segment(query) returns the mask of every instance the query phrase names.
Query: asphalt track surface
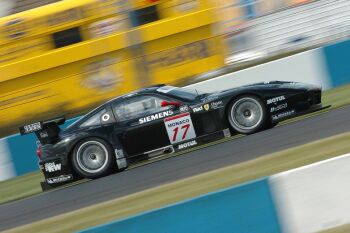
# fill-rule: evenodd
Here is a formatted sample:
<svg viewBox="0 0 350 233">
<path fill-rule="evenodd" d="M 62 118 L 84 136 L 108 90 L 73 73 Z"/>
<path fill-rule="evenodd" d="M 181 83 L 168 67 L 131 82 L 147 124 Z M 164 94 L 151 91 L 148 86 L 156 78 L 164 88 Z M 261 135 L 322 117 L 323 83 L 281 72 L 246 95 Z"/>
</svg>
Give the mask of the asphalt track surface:
<svg viewBox="0 0 350 233">
<path fill-rule="evenodd" d="M 98 203 L 104 201 L 123 196 L 205 172 L 256 158 L 271 153 L 341 133 L 350 131 L 350 106 L 325 113 L 300 121 L 280 126 L 270 130 L 232 140 L 188 153 L 187 154 L 163 160 L 100 179 L 91 181 L 74 186 L 42 194 L 7 204 L 0 205 L 0 231 L 29 223 Z"/>
</svg>

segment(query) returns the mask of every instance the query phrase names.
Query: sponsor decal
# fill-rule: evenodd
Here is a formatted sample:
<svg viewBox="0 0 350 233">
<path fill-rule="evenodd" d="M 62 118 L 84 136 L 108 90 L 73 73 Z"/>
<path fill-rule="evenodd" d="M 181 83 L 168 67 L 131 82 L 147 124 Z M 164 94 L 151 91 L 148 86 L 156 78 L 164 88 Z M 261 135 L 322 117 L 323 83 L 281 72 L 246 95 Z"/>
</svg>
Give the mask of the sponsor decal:
<svg viewBox="0 0 350 233">
<path fill-rule="evenodd" d="M 102 115 L 102 121 L 106 122 L 107 121 L 110 119 L 110 115 L 108 113 L 104 113 L 106 114 Z"/>
<path fill-rule="evenodd" d="M 26 43 L 15 44 L 17 46 L 5 47 L 1 49 L 0 50 L 0 63 L 3 63 L 11 61 L 16 59 L 24 55 L 29 55 L 34 54 L 32 55 L 38 54 L 39 51 L 47 50 L 47 45 L 46 38 L 37 38 L 35 39 L 31 39 L 30 41 L 26 41 Z"/>
<path fill-rule="evenodd" d="M 35 122 L 37 123 L 33 123 L 28 125 L 23 126 L 24 132 L 25 133 L 27 133 L 25 134 L 35 132 L 42 129 L 42 124 L 39 122 Z"/>
<path fill-rule="evenodd" d="M 272 116 L 272 119 L 275 120 L 279 120 L 279 119 L 288 117 L 295 114 L 295 110 L 291 110 L 289 111 L 283 112 Z"/>
<path fill-rule="evenodd" d="M 221 108 L 225 105 L 223 105 L 223 101 L 219 100 L 221 101 L 218 101 L 210 103 L 210 108 L 212 109 L 216 109 Z"/>
<path fill-rule="evenodd" d="M 205 104 L 204 106 L 203 104 L 204 109 L 207 111 L 209 111 L 210 107 L 209 104 Z"/>
<path fill-rule="evenodd" d="M 125 168 L 127 167 L 127 162 L 125 157 L 124 156 L 124 152 L 121 148 L 120 150 L 116 149 L 115 150 L 116 160 L 118 169 Z"/>
<path fill-rule="evenodd" d="M 181 112 L 185 112 L 189 111 L 189 107 L 186 105 L 182 105 L 182 107 L 181 105 L 179 109 L 180 111 Z"/>
<path fill-rule="evenodd" d="M 186 124 L 190 122 L 190 119 L 186 118 L 187 119 L 177 120 L 179 121 L 174 121 L 170 123 L 167 124 L 167 127 L 171 127 L 180 126 L 184 124 Z"/>
<path fill-rule="evenodd" d="M 48 184 L 51 184 L 63 182 L 70 180 L 74 179 L 73 178 L 73 176 L 71 175 L 62 175 L 60 176 L 51 178 L 47 178 L 46 180 Z"/>
<path fill-rule="evenodd" d="M 63 24 L 70 22 L 73 22 L 82 19 L 84 16 L 83 8 L 81 7 L 77 8 L 71 8 L 67 10 L 56 12 L 58 13 L 49 14 L 47 18 L 47 22 L 48 26 L 55 26 Z"/>
<path fill-rule="evenodd" d="M 44 138 L 48 137 L 48 135 L 47 131 L 43 131 L 41 132 L 40 133 L 40 138 Z"/>
<path fill-rule="evenodd" d="M 113 33 L 118 32 L 126 28 L 126 20 L 123 18 L 119 16 L 120 17 L 114 17 L 106 19 L 93 23 L 89 26 L 89 30 L 92 38 L 96 38 L 112 34 Z"/>
<path fill-rule="evenodd" d="M 49 162 L 51 163 L 46 163 L 44 164 L 44 168 L 46 172 L 53 172 L 60 171 L 61 169 L 61 163 L 56 164 L 55 162 Z"/>
<path fill-rule="evenodd" d="M 120 150 L 116 149 L 115 152 L 116 158 L 119 159 L 124 158 L 124 152 L 121 148 Z"/>
<path fill-rule="evenodd" d="M 203 106 L 198 106 L 200 107 L 192 107 L 194 113 L 203 111 Z"/>
<path fill-rule="evenodd" d="M 279 97 L 275 97 L 267 100 L 267 104 L 270 104 L 279 102 L 285 100 L 285 96 L 277 96 Z"/>
<path fill-rule="evenodd" d="M 110 58 L 106 58 L 106 59 L 98 61 L 93 62 L 88 64 L 84 67 L 83 74 L 81 81 L 82 86 L 90 89 L 94 89 L 100 91 L 105 92 L 113 90 L 121 85 L 123 81 L 123 78 L 121 72 L 119 72 L 117 67 L 118 59 Z"/>
<path fill-rule="evenodd" d="M 178 148 L 179 150 L 184 149 L 197 145 L 197 141 L 196 140 L 192 140 L 194 141 L 191 141 L 181 144 L 178 145 Z"/>
<path fill-rule="evenodd" d="M 168 110 L 168 111 L 158 113 L 142 118 L 139 119 L 139 124 L 143 124 L 149 122 L 159 119 L 169 116 L 173 115 L 173 111 L 172 110 Z"/>
<path fill-rule="evenodd" d="M 270 111 L 271 113 L 284 109 L 288 107 L 288 104 L 286 103 L 273 107 L 271 107 Z"/>
<path fill-rule="evenodd" d="M 152 69 L 156 68 L 158 69 L 162 68 L 166 68 L 170 66 L 178 65 L 199 60 L 204 59 L 213 55 L 211 51 L 212 44 L 207 40 L 204 40 L 196 42 L 180 46 L 160 52 L 152 54 L 147 56 L 148 66 L 152 68 Z"/>
<path fill-rule="evenodd" d="M 4 26 L 4 31 L 9 39 L 19 39 L 25 36 L 28 32 L 27 26 L 25 24 L 24 19 L 16 18 L 7 22 Z"/>
<path fill-rule="evenodd" d="M 186 141 L 191 139 L 196 138 L 196 136 L 192 121 L 189 113 L 187 112 L 188 113 L 184 113 L 164 119 L 164 122 L 168 135 L 171 144 L 180 143 L 178 142 Z"/>
</svg>

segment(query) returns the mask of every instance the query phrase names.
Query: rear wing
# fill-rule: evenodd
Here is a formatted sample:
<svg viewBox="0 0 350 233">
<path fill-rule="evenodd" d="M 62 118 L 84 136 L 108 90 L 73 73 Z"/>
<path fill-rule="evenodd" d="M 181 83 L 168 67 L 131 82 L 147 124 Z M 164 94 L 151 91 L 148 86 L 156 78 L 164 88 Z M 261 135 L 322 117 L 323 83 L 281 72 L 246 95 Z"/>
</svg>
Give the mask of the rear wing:
<svg viewBox="0 0 350 233">
<path fill-rule="evenodd" d="M 21 135 L 27 135 L 25 134 L 35 133 L 41 144 L 49 144 L 53 143 L 58 140 L 58 135 L 60 131 L 59 125 L 65 124 L 64 123 L 66 118 L 62 117 L 44 121 L 40 121 L 25 125 L 20 127 L 19 130 Z"/>
</svg>

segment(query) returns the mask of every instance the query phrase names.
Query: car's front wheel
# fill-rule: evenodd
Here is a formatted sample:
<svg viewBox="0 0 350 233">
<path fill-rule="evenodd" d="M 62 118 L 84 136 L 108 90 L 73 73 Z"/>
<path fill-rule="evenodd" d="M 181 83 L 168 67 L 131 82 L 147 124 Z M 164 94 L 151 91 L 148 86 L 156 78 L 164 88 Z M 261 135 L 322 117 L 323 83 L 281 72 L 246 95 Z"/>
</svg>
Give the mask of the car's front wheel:
<svg viewBox="0 0 350 233">
<path fill-rule="evenodd" d="M 233 101 L 229 106 L 227 113 L 227 115 L 231 128 L 235 131 L 242 134 L 251 134 L 259 131 L 263 129 L 266 122 L 266 109 L 264 103 L 258 98 L 254 96 L 242 96 Z"/>
<path fill-rule="evenodd" d="M 107 143 L 100 139 L 96 138 L 92 138 L 81 141 L 77 144 L 73 152 L 72 159 L 72 164 L 74 169 L 78 175 L 87 178 L 93 179 L 108 175 L 110 174 L 114 165 L 113 155 L 112 151 L 110 147 Z"/>
</svg>

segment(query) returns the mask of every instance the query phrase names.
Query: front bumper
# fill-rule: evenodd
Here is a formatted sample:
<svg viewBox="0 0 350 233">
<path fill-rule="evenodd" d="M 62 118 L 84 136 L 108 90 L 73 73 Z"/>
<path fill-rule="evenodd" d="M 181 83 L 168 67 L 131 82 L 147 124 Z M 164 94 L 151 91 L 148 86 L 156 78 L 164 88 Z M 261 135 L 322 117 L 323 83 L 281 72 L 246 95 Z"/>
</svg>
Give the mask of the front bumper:
<svg viewBox="0 0 350 233">
<path fill-rule="evenodd" d="M 283 101 L 277 102 L 269 105 L 268 108 L 271 114 L 271 121 L 274 123 L 278 122 L 295 117 L 313 112 L 320 111 L 331 106 L 322 106 L 321 101 L 321 97 L 322 93 L 320 88 L 311 88 L 303 92 L 292 95 L 287 98 Z"/>
</svg>

